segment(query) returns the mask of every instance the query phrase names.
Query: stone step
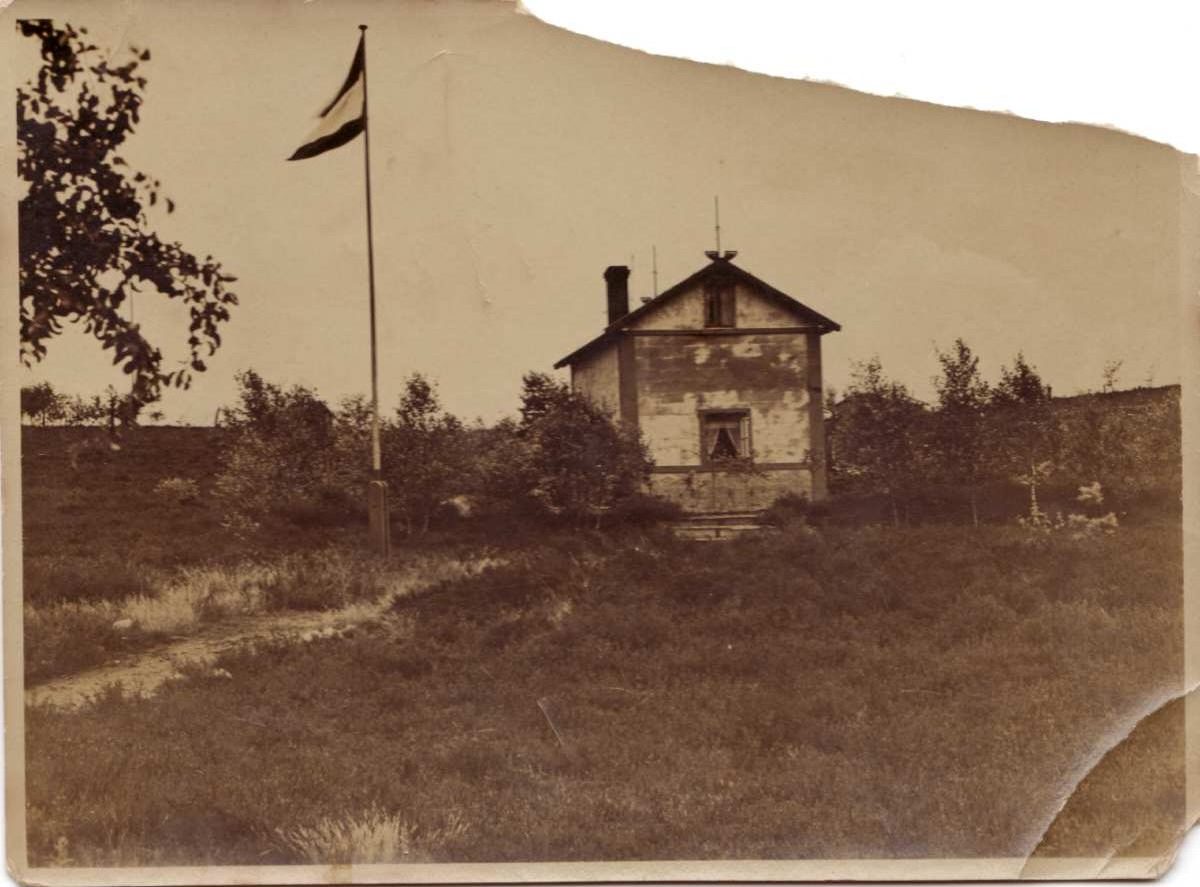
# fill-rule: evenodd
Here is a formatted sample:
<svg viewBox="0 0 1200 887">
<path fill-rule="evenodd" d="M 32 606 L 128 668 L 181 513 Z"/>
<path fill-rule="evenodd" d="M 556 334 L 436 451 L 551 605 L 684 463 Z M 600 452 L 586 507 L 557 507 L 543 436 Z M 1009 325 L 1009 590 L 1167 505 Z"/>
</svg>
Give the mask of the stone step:
<svg viewBox="0 0 1200 887">
<path fill-rule="evenodd" d="M 764 531 L 764 526 L 754 525 L 714 526 L 684 526 L 676 525 L 672 530 L 678 538 L 699 541 L 706 541 L 729 540 L 748 533 L 755 533 Z"/>
<path fill-rule="evenodd" d="M 761 512 L 729 512 L 727 513 L 702 513 L 692 514 L 680 519 L 679 524 L 716 526 L 731 525 L 759 524 Z"/>
</svg>

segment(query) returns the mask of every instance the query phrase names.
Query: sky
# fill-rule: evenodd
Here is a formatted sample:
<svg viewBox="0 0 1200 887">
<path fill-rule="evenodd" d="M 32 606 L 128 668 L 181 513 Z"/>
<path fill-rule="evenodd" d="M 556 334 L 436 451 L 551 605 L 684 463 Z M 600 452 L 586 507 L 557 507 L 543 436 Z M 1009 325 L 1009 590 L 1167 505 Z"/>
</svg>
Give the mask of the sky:
<svg viewBox="0 0 1200 887">
<path fill-rule="evenodd" d="M 437 382 L 445 405 L 460 416 L 490 420 L 515 411 L 522 373 L 545 369 L 601 330 L 605 309 L 602 271 L 609 264 L 632 264 L 631 294 L 651 295 L 650 248 L 657 247 L 660 290 L 700 268 L 713 244 L 713 196 L 721 196 L 722 246 L 739 250 L 738 264 L 843 325 L 824 341 L 826 383 L 843 390 L 856 362 L 878 355 L 886 372 L 930 398 L 937 351 L 962 336 L 979 354 L 990 379 L 1021 349 L 1059 394 L 1100 387 L 1105 362 L 1121 359 L 1123 385 L 1179 381 L 1179 154 L 1164 146 L 1109 130 L 943 107 L 647 54 L 562 31 L 499 2 L 207 2 L 86 5 L 70 18 L 104 48 L 150 47 L 143 121 L 124 153 L 133 166 L 160 178 L 177 211 L 152 217 L 156 230 L 201 255 L 214 254 L 234 276 L 241 303 L 224 333 L 224 345 L 189 392 L 169 392 L 161 407 L 169 420 L 205 423 L 236 395 L 234 372 L 252 367 L 274 382 L 310 385 L 332 402 L 369 387 L 362 141 L 310 160 L 285 163 L 345 76 L 362 22 L 367 24 L 382 403 L 394 405 L 407 375 L 418 370 Z M 124 379 L 93 341 L 68 330 L 27 380 L 47 379 L 68 392 L 91 393 Z M 147 293 L 133 309 L 172 361 L 185 355 L 180 307 Z M 17 66 L 38 63 L 31 44 Z"/>
</svg>

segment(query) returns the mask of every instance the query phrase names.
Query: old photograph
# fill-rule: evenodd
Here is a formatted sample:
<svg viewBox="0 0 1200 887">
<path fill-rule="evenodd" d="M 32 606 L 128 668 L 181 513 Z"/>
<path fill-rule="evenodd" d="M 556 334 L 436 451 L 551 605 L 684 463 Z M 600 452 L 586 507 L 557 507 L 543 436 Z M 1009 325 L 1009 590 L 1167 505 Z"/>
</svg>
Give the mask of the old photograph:
<svg viewBox="0 0 1200 887">
<path fill-rule="evenodd" d="M 1052 124 L 648 54 L 555 28 L 507 0 L 18 2 L 1 11 L 17 102 L 4 136 L 6 287 L 2 420 L 8 861 L 14 878 L 35 884 L 613 881 L 1153 877 L 1167 870 L 1189 826 L 1190 607 L 1185 590 L 1187 397 L 1197 375 L 1194 308 L 1200 269 L 1197 157 L 1135 135 L 1083 124 Z"/>
</svg>

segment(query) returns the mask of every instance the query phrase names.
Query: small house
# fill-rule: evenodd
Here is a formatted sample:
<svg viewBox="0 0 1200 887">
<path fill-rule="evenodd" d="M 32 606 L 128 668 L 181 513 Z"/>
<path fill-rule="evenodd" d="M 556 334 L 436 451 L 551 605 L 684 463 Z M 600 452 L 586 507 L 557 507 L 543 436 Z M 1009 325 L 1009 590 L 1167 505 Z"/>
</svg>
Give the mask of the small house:
<svg viewBox="0 0 1200 887">
<path fill-rule="evenodd" d="M 570 367 L 572 389 L 608 409 L 618 420 L 639 428 L 654 460 L 650 491 L 678 502 L 687 512 L 702 514 L 748 512 L 764 509 L 783 493 L 795 493 L 817 502 L 827 495 L 822 395 L 821 337 L 841 326 L 733 263 L 735 252 L 708 252 L 708 265 L 630 311 L 628 289 L 629 267 L 613 265 L 605 270 L 608 325 L 600 334 L 556 363 L 555 368 Z"/>
</svg>

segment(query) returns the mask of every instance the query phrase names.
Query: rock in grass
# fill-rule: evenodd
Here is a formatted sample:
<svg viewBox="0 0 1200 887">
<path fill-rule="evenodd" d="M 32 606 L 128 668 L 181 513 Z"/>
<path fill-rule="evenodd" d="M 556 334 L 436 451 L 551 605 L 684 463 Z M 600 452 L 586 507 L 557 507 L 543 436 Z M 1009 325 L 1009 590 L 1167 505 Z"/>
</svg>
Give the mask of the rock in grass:
<svg viewBox="0 0 1200 887">
<path fill-rule="evenodd" d="M 127 632 L 133 630 L 136 622 L 131 618 L 122 618 L 115 621 L 112 625 L 113 630 L 120 632 Z"/>
</svg>

